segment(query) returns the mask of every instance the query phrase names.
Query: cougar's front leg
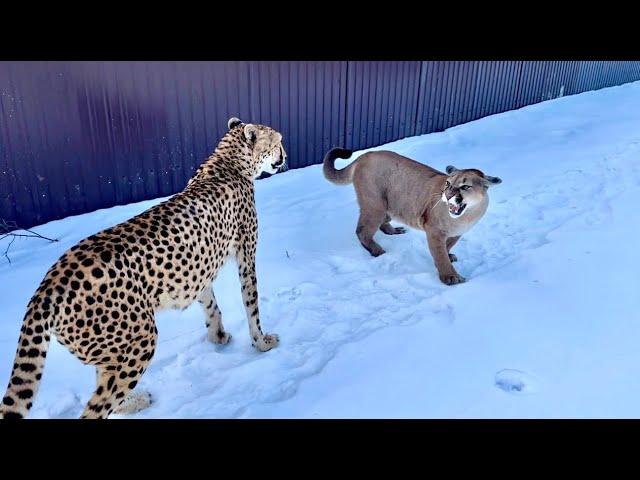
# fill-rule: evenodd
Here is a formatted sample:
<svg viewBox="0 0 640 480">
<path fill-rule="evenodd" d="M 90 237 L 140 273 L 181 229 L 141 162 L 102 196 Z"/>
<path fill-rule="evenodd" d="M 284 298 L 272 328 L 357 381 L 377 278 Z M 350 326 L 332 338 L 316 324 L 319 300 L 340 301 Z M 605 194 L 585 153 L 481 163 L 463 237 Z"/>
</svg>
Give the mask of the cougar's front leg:
<svg viewBox="0 0 640 480">
<path fill-rule="evenodd" d="M 447 246 L 447 239 L 442 233 L 435 231 L 437 232 L 427 232 L 427 238 L 429 249 L 434 261 L 436 267 L 438 271 L 440 280 L 447 285 L 452 285 L 464 282 L 466 279 L 457 273 L 453 266 L 449 257 Z"/>
<path fill-rule="evenodd" d="M 457 237 L 451 237 L 447 238 L 446 242 L 447 250 L 449 253 L 448 255 L 451 262 L 456 262 L 458 257 L 454 254 L 450 253 L 451 249 L 458 241 L 461 237 L 459 236 L 455 236 Z"/>
</svg>

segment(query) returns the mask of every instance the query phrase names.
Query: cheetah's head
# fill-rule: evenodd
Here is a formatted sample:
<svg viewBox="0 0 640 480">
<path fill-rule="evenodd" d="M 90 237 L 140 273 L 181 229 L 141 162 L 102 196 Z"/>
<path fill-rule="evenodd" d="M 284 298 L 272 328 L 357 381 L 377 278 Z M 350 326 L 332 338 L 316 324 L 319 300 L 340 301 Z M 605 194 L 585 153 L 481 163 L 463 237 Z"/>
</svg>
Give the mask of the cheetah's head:
<svg viewBox="0 0 640 480">
<path fill-rule="evenodd" d="M 284 167 L 287 156 L 282 143 L 282 135 L 278 132 L 268 126 L 256 124 L 243 124 L 238 118 L 232 117 L 227 124 L 230 130 L 237 127 L 243 128 L 243 133 L 245 138 L 252 150 L 252 159 L 255 179 L 264 172 L 271 174 L 275 173 Z"/>
</svg>

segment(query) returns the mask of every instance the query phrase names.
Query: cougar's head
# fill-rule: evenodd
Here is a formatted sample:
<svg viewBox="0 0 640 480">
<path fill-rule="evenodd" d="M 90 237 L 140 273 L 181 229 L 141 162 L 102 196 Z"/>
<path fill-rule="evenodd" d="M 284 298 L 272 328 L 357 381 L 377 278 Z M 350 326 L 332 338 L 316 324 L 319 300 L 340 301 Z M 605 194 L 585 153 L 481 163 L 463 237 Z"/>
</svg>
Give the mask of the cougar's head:
<svg viewBox="0 0 640 480">
<path fill-rule="evenodd" d="M 447 178 L 442 191 L 442 199 L 448 206 L 449 215 L 453 218 L 457 218 L 461 216 L 470 209 L 486 200 L 487 196 L 487 191 L 490 186 L 499 184 L 503 181 L 499 178 L 486 175 L 481 171 L 477 169 L 466 169 L 460 170 L 453 166 L 446 167 Z"/>
</svg>

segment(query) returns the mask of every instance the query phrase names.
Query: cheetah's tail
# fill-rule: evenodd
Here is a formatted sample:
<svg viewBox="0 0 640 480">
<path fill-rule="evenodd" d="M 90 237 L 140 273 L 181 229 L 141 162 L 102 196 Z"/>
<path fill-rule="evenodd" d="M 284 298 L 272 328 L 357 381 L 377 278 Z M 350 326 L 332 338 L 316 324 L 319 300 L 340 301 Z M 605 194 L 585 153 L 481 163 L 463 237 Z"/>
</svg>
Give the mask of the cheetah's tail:
<svg viewBox="0 0 640 480">
<path fill-rule="evenodd" d="M 35 306 L 32 302 L 25 316 L 19 339 L 19 342 L 7 391 L 0 406 L 0 419 L 20 419 L 26 416 L 31 407 L 40 382 L 50 339 L 51 320 L 49 308 L 50 304 Z"/>
</svg>

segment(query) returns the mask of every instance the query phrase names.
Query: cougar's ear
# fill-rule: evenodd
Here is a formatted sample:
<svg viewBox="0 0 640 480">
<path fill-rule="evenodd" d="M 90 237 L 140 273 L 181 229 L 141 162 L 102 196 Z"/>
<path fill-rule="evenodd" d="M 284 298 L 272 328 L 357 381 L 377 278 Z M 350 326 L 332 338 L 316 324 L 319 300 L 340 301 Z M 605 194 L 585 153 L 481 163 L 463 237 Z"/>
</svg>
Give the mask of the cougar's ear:
<svg viewBox="0 0 640 480">
<path fill-rule="evenodd" d="M 488 186 L 495 185 L 502 183 L 502 180 L 498 177 L 496 177 L 485 175 L 484 180 L 485 178 L 485 181 Z"/>
<path fill-rule="evenodd" d="M 449 175 L 451 175 L 456 172 L 459 171 L 457 168 L 451 165 L 450 165 L 446 167 L 446 173 Z"/>
<path fill-rule="evenodd" d="M 251 143 L 255 142 L 256 138 L 257 138 L 258 130 L 256 126 L 251 124 L 247 124 L 244 128 L 244 134 L 247 140 Z"/>
<path fill-rule="evenodd" d="M 237 126 L 241 124 L 242 122 L 239 118 L 235 117 L 233 117 L 228 120 L 228 129 L 230 130 Z"/>
</svg>

